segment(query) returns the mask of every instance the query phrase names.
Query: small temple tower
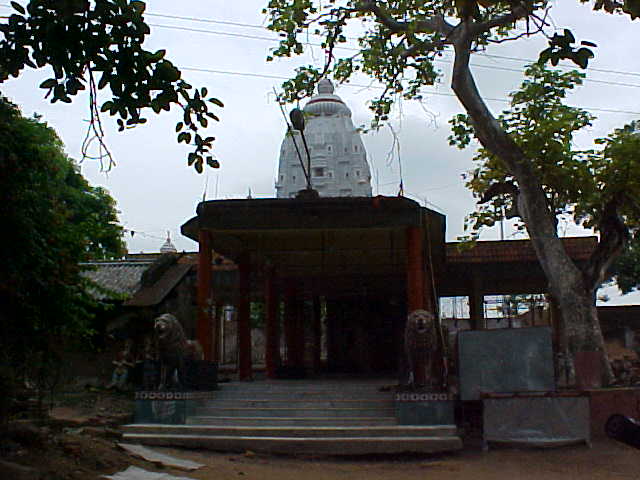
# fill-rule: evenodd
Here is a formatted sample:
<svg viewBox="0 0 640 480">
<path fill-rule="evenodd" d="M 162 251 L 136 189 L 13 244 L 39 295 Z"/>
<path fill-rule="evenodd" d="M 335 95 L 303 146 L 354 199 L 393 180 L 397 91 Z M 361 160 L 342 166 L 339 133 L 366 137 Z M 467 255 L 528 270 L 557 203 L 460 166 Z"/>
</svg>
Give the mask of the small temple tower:
<svg viewBox="0 0 640 480">
<path fill-rule="evenodd" d="M 163 254 L 168 253 L 176 253 L 177 251 L 176 247 L 175 247 L 171 241 L 170 236 L 170 231 L 167 231 L 167 238 L 165 242 L 161 247 L 159 252 Z"/>
<path fill-rule="evenodd" d="M 354 126 L 351 117 L 351 111 L 338 95 L 334 95 L 334 87 L 331 81 L 325 78 L 318 83 L 318 94 L 310 98 L 303 109 L 305 116 L 305 134 L 311 161 L 311 186 L 323 197 L 368 197 L 372 196 L 371 183 L 371 175 L 364 145 L 357 130 Z M 306 166 L 307 159 L 301 133 L 295 130 L 293 135 L 287 133 L 281 145 L 278 176 L 275 185 L 278 198 L 292 198 L 301 190 L 306 189 L 306 181 L 298 155 L 298 150 Z"/>
</svg>

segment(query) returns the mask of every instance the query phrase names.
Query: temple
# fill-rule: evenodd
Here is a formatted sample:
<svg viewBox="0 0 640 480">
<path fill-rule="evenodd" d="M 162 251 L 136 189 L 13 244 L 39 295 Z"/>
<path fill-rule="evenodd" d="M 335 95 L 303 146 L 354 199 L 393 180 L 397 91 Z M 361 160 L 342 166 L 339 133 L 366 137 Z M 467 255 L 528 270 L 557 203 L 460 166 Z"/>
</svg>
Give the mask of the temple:
<svg viewBox="0 0 640 480">
<path fill-rule="evenodd" d="M 350 109 L 334 92 L 332 83 L 325 78 L 303 109 L 306 121 L 304 132 L 288 131 L 281 145 L 276 199 L 216 200 L 199 203 L 196 216 L 183 225 L 182 233 L 199 243 L 197 336 L 203 345 L 208 360 L 220 361 L 221 336 L 219 322 L 213 321 L 213 306 L 223 301 L 212 287 L 212 251 L 234 262 L 238 265 L 237 304 L 238 378 L 247 380 L 253 377 L 250 303 L 264 304 L 265 371 L 269 378 L 311 375 L 323 372 L 401 376 L 405 366 L 403 333 L 408 312 L 418 309 L 428 310 L 441 320 L 440 303 L 441 297 L 468 297 L 470 329 L 487 329 L 484 299 L 486 295 L 545 294 L 546 281 L 529 241 L 479 242 L 472 250 L 460 251 L 457 244 L 445 242 L 446 217 L 405 197 L 371 197 L 370 174 L 364 145 L 352 122 Z M 595 244 L 594 237 L 566 239 L 565 244 L 575 261 L 587 260 Z M 299 195 L 307 187 L 303 170 L 309 166 L 315 196 Z M 439 359 L 456 342 L 446 334 L 439 347 Z M 550 315 L 544 316 L 547 325 L 554 323 Z M 436 377 L 443 368 L 434 367 Z"/>
<path fill-rule="evenodd" d="M 366 151 L 358 130 L 354 127 L 351 117 L 351 111 L 338 95 L 334 95 L 334 88 L 330 80 L 324 79 L 319 82 L 317 95 L 311 97 L 303 109 L 306 125 L 303 139 L 300 131 L 287 132 L 281 146 L 279 164 L 278 179 L 275 186 L 278 198 L 294 198 L 306 185 L 303 169 L 310 160 L 311 186 L 322 197 L 370 197 L 372 193 L 370 184 L 371 176 Z"/>
<path fill-rule="evenodd" d="M 576 361 L 574 372 L 562 358 L 564 334 L 552 299 L 548 298 L 546 279 L 529 240 L 478 241 L 470 249 L 446 240 L 446 217 L 405 197 L 371 196 L 370 175 L 364 145 L 352 122 L 350 109 L 334 92 L 330 81 L 322 80 L 317 94 L 305 104 L 302 131 L 288 130 L 281 147 L 276 198 L 202 201 L 180 232 L 199 243 L 198 255 L 181 257 L 157 279 L 158 287 L 174 285 L 197 262 L 195 326 L 191 315 L 183 315 L 187 333 L 200 341 L 205 359 L 194 362 L 185 378 L 191 382 L 194 392 L 142 391 L 136 393 L 136 424 L 126 427 L 125 440 L 156 445 L 207 447 L 215 450 L 290 453 L 363 454 L 405 452 L 443 452 L 463 448 L 459 421 L 481 425 L 484 448 L 491 442 L 512 442 L 546 446 L 588 441 L 603 432 L 611 413 L 637 412 L 640 390 L 600 390 L 600 363 Z M 578 265 L 589 259 L 597 243 L 596 237 L 563 238 L 565 250 Z M 463 299 L 468 312 L 446 311 L 443 299 Z M 151 284 L 135 296 L 138 306 L 154 292 Z M 491 311 L 494 298 L 501 298 L 502 319 Z M 512 300 L 529 302 L 526 312 L 511 308 Z M 216 375 L 239 380 L 217 384 Z M 434 319 L 428 330 L 417 319 Z M 589 361 L 596 352 L 580 352 Z"/>
</svg>

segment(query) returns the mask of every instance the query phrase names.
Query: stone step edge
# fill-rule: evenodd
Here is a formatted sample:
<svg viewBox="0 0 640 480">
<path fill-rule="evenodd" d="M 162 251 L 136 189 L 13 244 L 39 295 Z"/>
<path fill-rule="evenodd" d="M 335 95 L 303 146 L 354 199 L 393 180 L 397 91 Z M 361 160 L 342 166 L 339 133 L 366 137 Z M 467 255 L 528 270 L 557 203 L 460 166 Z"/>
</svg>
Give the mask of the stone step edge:
<svg viewBox="0 0 640 480">
<path fill-rule="evenodd" d="M 299 454 L 348 455 L 373 454 L 390 454 L 404 452 L 416 452 L 425 453 L 448 452 L 462 449 L 463 445 L 460 436 L 402 437 L 269 437 L 180 435 L 124 434 L 124 440 L 147 445 L 210 449 L 215 451 L 240 452 L 247 450 L 270 453 Z"/>
<path fill-rule="evenodd" d="M 250 416 L 246 417 L 240 416 L 221 416 L 199 415 L 189 415 L 187 419 L 192 421 L 199 418 L 206 419 L 235 420 L 256 420 L 254 421 L 262 420 L 266 421 L 271 420 L 302 420 L 309 421 L 316 420 L 324 422 L 328 420 L 345 420 L 356 419 L 359 421 L 374 420 L 396 420 L 396 416 L 386 416 L 364 417 L 299 417 L 285 416 L 281 417 L 267 416 L 268 417 Z"/>
<path fill-rule="evenodd" d="M 241 411 L 239 412 L 250 410 L 281 411 L 286 410 L 305 411 L 309 410 L 336 411 L 360 411 L 364 410 L 385 411 L 395 411 L 395 406 L 387 407 L 330 407 L 294 407 L 296 406 L 287 407 L 221 407 L 205 405 L 206 406 L 201 406 L 195 407 L 195 410 L 228 410 Z"/>
<path fill-rule="evenodd" d="M 320 443 L 339 442 L 345 442 L 345 441 L 362 443 L 367 442 L 412 442 L 421 441 L 436 442 L 460 439 L 458 435 L 434 436 L 389 436 L 353 437 L 278 437 L 256 436 L 230 436 L 175 434 L 156 434 L 134 433 L 125 433 L 122 439 L 129 440 L 141 439 L 176 440 L 182 439 L 187 440 L 207 440 L 228 441 L 239 440 L 248 441 L 290 442 Z"/>
<path fill-rule="evenodd" d="M 121 427 L 124 433 L 170 434 L 184 434 L 231 435 L 248 434 L 248 436 L 293 436 L 298 437 L 306 435 L 316 437 L 325 435 L 345 437 L 352 436 L 382 436 L 386 435 L 401 436 L 432 436 L 457 435 L 458 431 L 456 425 L 428 426 L 406 425 L 362 425 L 358 426 L 350 425 L 311 425 L 307 426 L 293 425 L 288 426 L 278 425 L 271 426 L 255 425 L 169 425 L 147 424 L 132 424 Z"/>
<path fill-rule="evenodd" d="M 383 425 L 361 426 L 330 426 L 322 425 L 307 427 L 309 426 L 258 426 L 254 427 L 238 426 L 220 426 L 220 428 L 236 429 L 242 429 L 249 428 L 255 430 L 276 430 L 280 429 L 285 430 L 309 430 L 310 428 L 321 430 L 360 430 L 364 429 L 379 430 L 398 430 L 396 429 L 418 430 L 457 429 L 457 426 L 453 424 L 443 424 L 441 425 Z M 130 428 L 159 428 L 166 427 L 180 429 L 205 429 L 216 428 L 216 425 L 204 425 L 192 424 L 182 425 L 144 424 L 131 424 L 123 425 L 121 428 L 125 429 Z M 256 417 L 247 417 L 253 419 Z M 272 416 L 267 418 L 273 419 Z M 280 417 L 283 418 L 291 418 L 289 417 Z"/>
<path fill-rule="evenodd" d="M 396 400 L 392 398 L 380 398 L 360 397 L 356 398 L 350 397 L 338 398 L 334 397 L 302 398 L 250 398 L 242 397 L 230 398 L 223 396 L 222 396 L 200 400 L 199 401 L 215 403 L 220 402 L 284 402 L 293 403 L 297 402 L 320 403 L 328 403 L 332 402 L 351 403 L 365 402 L 370 403 L 387 403 L 392 404 L 396 402 Z"/>
</svg>

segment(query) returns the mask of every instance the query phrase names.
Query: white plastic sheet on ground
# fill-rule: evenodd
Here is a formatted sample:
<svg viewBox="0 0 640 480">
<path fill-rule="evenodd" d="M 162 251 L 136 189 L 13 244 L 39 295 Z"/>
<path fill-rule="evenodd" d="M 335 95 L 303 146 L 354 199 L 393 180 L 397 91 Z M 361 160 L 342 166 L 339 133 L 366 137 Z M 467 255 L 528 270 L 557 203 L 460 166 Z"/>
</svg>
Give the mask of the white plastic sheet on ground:
<svg viewBox="0 0 640 480">
<path fill-rule="evenodd" d="M 110 475 L 103 476 L 102 478 L 113 480 L 193 480 L 192 478 L 186 477 L 178 477 L 170 474 L 164 473 L 151 472 L 135 466 L 129 466 L 126 470 Z"/>
<path fill-rule="evenodd" d="M 205 465 L 188 460 L 184 460 L 157 452 L 141 445 L 122 443 L 118 443 L 118 447 L 122 448 L 130 454 L 136 456 L 153 463 L 160 463 L 165 466 L 172 467 L 184 470 L 192 471 L 203 467 Z"/>
</svg>

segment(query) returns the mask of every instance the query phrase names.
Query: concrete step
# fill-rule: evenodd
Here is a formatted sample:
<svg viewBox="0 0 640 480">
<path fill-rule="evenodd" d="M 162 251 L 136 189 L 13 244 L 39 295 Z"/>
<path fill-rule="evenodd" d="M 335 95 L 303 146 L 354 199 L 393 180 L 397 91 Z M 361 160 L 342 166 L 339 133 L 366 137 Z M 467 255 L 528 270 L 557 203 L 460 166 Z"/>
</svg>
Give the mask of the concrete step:
<svg viewBox="0 0 640 480">
<path fill-rule="evenodd" d="M 458 433 L 455 425 L 421 426 L 380 425 L 358 426 L 231 426 L 209 425 L 169 425 L 147 424 L 134 424 L 121 427 L 126 434 L 198 435 L 256 437 L 351 437 L 433 437 L 454 436 Z"/>
<path fill-rule="evenodd" d="M 311 390 L 307 391 L 303 390 L 245 390 L 236 389 L 232 390 L 217 390 L 212 393 L 213 399 L 220 400 L 251 399 L 295 400 L 337 399 L 346 399 L 381 400 L 393 400 L 394 396 L 391 392 L 359 391 L 355 392 L 336 390 Z"/>
<path fill-rule="evenodd" d="M 390 416 L 360 417 L 355 418 L 345 417 L 323 417 L 319 418 L 315 417 L 243 417 L 233 416 L 229 417 L 213 416 L 189 416 L 186 424 L 193 425 L 241 426 L 384 426 L 397 425 L 396 415 Z"/>
<path fill-rule="evenodd" d="M 214 417 L 218 416 L 227 417 L 307 417 L 326 418 L 345 417 L 350 418 L 365 417 L 388 416 L 395 416 L 395 408 L 374 407 L 376 408 L 348 407 L 325 408 L 319 407 L 299 407 L 295 404 L 288 407 L 265 408 L 253 407 L 220 407 L 208 405 L 209 406 L 195 408 L 192 412 L 193 415 Z"/>
<path fill-rule="evenodd" d="M 400 437 L 288 437 L 201 435 L 191 435 L 124 433 L 124 441 L 139 443 L 144 445 L 181 447 L 206 449 L 229 452 L 242 452 L 248 450 L 265 453 L 309 454 L 344 455 L 375 454 L 389 454 L 406 452 L 429 453 L 452 451 L 462 449 L 461 439 L 456 436 L 444 436 L 418 437 L 414 436 Z"/>
<path fill-rule="evenodd" d="M 394 384 L 394 382 L 333 382 L 311 381 L 261 381 L 259 382 L 238 382 L 222 383 L 218 385 L 219 391 L 231 391 L 235 390 L 248 391 L 281 391 L 302 392 L 306 391 L 313 392 L 315 391 L 320 392 L 332 391 L 341 392 L 361 392 L 365 391 L 385 393 L 380 391 L 380 389 Z"/>
<path fill-rule="evenodd" d="M 376 409 L 378 408 L 387 409 L 395 407 L 395 402 L 391 399 L 334 399 L 319 398 L 311 399 L 264 399 L 266 398 L 254 399 L 239 398 L 237 399 L 217 399 L 205 401 L 194 406 L 195 409 L 220 408 L 258 408 L 262 409 L 266 408 L 270 409 L 285 408 L 308 409 L 338 408 L 361 409 Z"/>
</svg>

